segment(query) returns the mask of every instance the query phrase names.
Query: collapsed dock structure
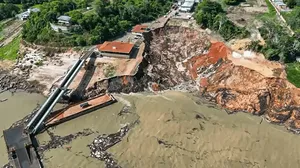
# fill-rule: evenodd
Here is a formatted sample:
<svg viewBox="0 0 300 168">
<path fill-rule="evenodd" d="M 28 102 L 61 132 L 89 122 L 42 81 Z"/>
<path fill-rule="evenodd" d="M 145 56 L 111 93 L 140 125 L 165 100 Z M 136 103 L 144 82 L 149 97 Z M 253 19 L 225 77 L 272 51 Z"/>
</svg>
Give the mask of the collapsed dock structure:
<svg viewBox="0 0 300 168">
<path fill-rule="evenodd" d="M 60 84 L 51 94 L 41 107 L 34 115 L 27 125 L 21 125 L 4 130 L 3 133 L 6 144 L 7 149 L 10 162 L 15 168 L 38 168 L 43 167 L 39 159 L 38 154 L 36 151 L 37 144 L 34 136 L 44 129 L 48 127 L 74 118 L 92 111 L 98 108 L 114 103 L 115 99 L 111 96 L 107 94 L 96 97 L 98 98 L 93 98 L 85 102 L 81 102 L 77 104 L 69 106 L 65 109 L 53 112 L 52 110 L 57 103 L 66 93 L 71 83 L 81 68 L 82 68 L 86 61 L 86 59 L 94 55 L 94 51 L 89 51 L 78 60 L 75 63 L 68 71 L 64 77 Z"/>
</svg>

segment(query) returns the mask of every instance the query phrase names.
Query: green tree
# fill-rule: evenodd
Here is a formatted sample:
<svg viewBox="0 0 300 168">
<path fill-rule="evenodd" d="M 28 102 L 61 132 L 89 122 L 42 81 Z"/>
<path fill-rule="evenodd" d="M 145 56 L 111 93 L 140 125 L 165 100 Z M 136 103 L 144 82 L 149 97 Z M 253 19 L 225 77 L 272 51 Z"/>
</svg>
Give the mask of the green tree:
<svg viewBox="0 0 300 168">
<path fill-rule="evenodd" d="M 13 17 L 18 13 L 19 13 L 20 9 L 16 5 L 12 4 L 0 4 L 0 20 L 1 20 Z"/>
<path fill-rule="evenodd" d="M 249 35 L 249 33 L 245 28 L 237 27 L 234 23 L 229 20 L 225 14 L 225 12 L 222 8 L 222 7 L 219 3 L 212 1 L 204 0 L 206 1 L 204 1 L 198 5 L 195 13 L 195 17 L 198 24 L 199 24 L 204 28 L 209 28 L 220 33 L 220 34 L 225 40 L 229 40 L 234 38 L 237 37 L 243 38 Z"/>
<path fill-rule="evenodd" d="M 81 46 L 85 46 L 86 45 L 86 41 L 85 40 L 82 36 L 78 36 L 76 39 L 76 41 L 77 45 Z"/>
<path fill-rule="evenodd" d="M 84 15 L 80 12 L 76 10 L 74 10 L 67 13 L 67 15 L 71 17 L 71 22 L 77 24 L 78 24 L 78 20 L 79 22 L 80 18 L 81 20 Z"/>
</svg>

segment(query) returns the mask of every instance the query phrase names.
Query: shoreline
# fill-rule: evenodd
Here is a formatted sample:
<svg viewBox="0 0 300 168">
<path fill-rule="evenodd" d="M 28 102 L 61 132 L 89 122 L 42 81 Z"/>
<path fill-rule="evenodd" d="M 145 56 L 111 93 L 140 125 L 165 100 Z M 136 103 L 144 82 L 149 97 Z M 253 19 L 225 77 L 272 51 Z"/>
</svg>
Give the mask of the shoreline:
<svg viewBox="0 0 300 168">
<path fill-rule="evenodd" d="M 251 78 L 257 78 L 257 80 L 264 80 L 270 83 L 277 81 L 270 77 L 264 77 L 262 74 L 258 75 L 256 71 L 246 67 L 233 65 L 232 61 L 237 61 L 232 58 L 228 59 L 229 48 L 220 42 L 208 44 L 208 35 L 194 29 L 175 26 L 166 26 L 166 27 L 154 30 L 144 34 L 145 52 L 144 50 L 143 58 L 138 67 L 135 75 L 116 76 L 111 78 L 103 79 L 94 83 L 92 87 L 86 88 L 84 96 L 84 100 L 106 92 L 111 93 L 136 93 L 146 91 L 155 92 L 169 90 L 173 90 L 187 92 L 197 92 L 206 99 L 225 109 L 228 114 L 242 112 L 251 113 L 254 115 L 263 116 L 272 123 L 284 125 L 289 131 L 299 134 L 300 130 L 296 127 L 295 122 L 299 120 L 291 117 L 291 112 L 286 116 L 279 116 L 282 114 L 270 113 L 274 101 L 284 101 L 282 100 L 273 100 L 275 95 L 282 93 L 273 92 L 271 89 L 275 89 L 282 86 L 275 86 L 270 89 L 260 89 L 259 87 L 269 87 L 267 86 L 250 86 L 254 93 L 248 93 L 248 91 L 239 91 L 240 84 L 235 84 L 232 86 L 223 87 L 222 80 L 232 79 L 244 81 L 245 79 L 234 78 L 235 74 L 224 76 L 224 71 L 233 71 L 234 68 L 249 74 Z M 174 38 L 174 45 L 181 45 L 188 42 L 188 38 L 184 36 L 193 36 L 189 51 L 189 55 L 183 56 L 180 51 L 176 51 L 165 43 L 165 38 Z M 25 88 L 25 91 L 41 93 L 46 90 L 41 86 L 35 87 L 29 82 L 20 83 L 20 87 L 16 83 L 16 88 Z M 243 104 L 238 103 L 238 97 L 244 97 L 250 101 Z M 279 79 L 283 82 L 287 81 L 282 74 L 278 74 L 282 77 Z M 290 112 L 298 108 L 294 106 L 289 106 Z M 182 41 L 175 40 L 177 36 L 182 36 Z M 214 50 L 214 55 L 209 55 L 210 50 Z M 176 65 L 180 63 L 184 70 Z M 165 49 L 168 54 L 160 52 Z M 15 81 L 27 79 L 22 77 Z M 289 109 L 284 106 L 283 110 L 287 111 Z M 278 109 L 282 108 L 280 102 L 277 106 L 279 105 Z M 4 82 L 5 86 L 10 82 Z M 206 49 L 209 45 L 210 49 Z M 291 85 L 287 84 L 288 88 Z"/>
</svg>

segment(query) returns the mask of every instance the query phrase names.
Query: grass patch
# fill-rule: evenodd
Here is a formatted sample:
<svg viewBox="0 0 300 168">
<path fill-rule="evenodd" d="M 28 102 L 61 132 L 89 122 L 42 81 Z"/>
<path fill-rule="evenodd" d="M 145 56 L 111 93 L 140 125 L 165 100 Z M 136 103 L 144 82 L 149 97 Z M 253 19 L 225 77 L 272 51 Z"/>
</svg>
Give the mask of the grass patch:
<svg viewBox="0 0 300 168">
<path fill-rule="evenodd" d="M 261 16 L 270 17 L 275 17 L 276 15 L 276 10 L 275 9 L 269 0 L 265 0 L 266 3 L 268 8 L 268 12 L 265 13 Z"/>
<path fill-rule="evenodd" d="M 294 32 L 300 32 L 300 28 L 299 26 L 295 26 L 291 25 L 295 22 L 295 17 L 293 13 L 291 12 L 281 12 L 281 14 L 283 17 L 287 22 L 287 23 Z"/>
<path fill-rule="evenodd" d="M 109 64 L 104 71 L 104 74 L 106 78 L 108 78 L 114 76 L 116 71 L 114 66 L 110 64 Z"/>
<path fill-rule="evenodd" d="M 19 50 L 20 40 L 21 40 L 21 36 L 16 37 L 12 42 L 11 42 L 7 45 L 3 47 L 0 48 L 0 59 L 13 60 L 15 60 L 17 58 L 17 54 Z"/>
<path fill-rule="evenodd" d="M 42 4 L 37 4 L 32 7 L 33 8 L 37 8 L 41 9 L 42 8 Z"/>
<path fill-rule="evenodd" d="M 85 15 L 96 14 L 96 11 L 93 9 L 89 10 L 87 10 L 82 13 Z"/>
<path fill-rule="evenodd" d="M 295 63 L 290 63 L 286 64 L 286 70 L 288 81 L 295 85 L 296 87 L 300 88 L 300 63 L 298 62 L 293 62 Z"/>
</svg>

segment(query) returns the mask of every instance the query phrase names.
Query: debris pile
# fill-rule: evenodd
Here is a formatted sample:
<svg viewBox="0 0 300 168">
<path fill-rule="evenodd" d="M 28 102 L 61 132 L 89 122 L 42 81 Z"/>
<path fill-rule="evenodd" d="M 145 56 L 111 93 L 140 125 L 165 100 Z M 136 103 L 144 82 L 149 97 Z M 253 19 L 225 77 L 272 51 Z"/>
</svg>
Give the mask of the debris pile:
<svg viewBox="0 0 300 168">
<path fill-rule="evenodd" d="M 222 42 L 210 42 L 207 36 L 201 32 L 192 29 L 180 27 L 167 27 L 154 30 L 145 35 L 146 53 L 144 61 L 140 66 L 140 73 L 132 77 L 126 77 L 126 82 L 124 82 L 124 77 L 114 78 L 94 84 L 96 89 L 98 85 L 102 89 L 106 87 L 108 92 L 136 92 L 144 90 L 158 91 L 163 90 L 180 90 L 192 92 L 200 92 L 200 94 L 209 100 L 215 102 L 225 108 L 228 113 L 241 112 L 248 112 L 255 115 L 264 115 L 268 121 L 275 123 L 284 123 L 287 128 L 294 132 L 300 132 L 300 90 L 287 81 L 284 68 L 280 63 L 267 61 L 261 54 L 248 51 L 242 53 L 238 50 L 234 50 L 228 47 Z"/>
<path fill-rule="evenodd" d="M 3 168 L 15 168 L 9 163 L 4 165 L 3 164 Z"/>
<path fill-rule="evenodd" d="M 123 116 L 122 115 L 130 113 L 130 106 L 124 106 L 120 112 L 118 114 L 119 116 Z"/>
<path fill-rule="evenodd" d="M 22 70 L 28 69 L 35 68 L 38 66 L 42 65 L 42 63 L 44 59 L 43 57 L 46 56 L 42 53 L 27 53 L 29 54 L 25 54 L 25 56 L 20 60 L 16 66 L 16 68 L 20 68 Z"/>
<path fill-rule="evenodd" d="M 134 76 L 126 76 L 116 77 L 100 81 L 95 83 L 93 88 L 91 88 L 86 94 L 93 95 L 98 92 L 121 92 L 125 93 L 136 92 L 140 92 L 146 90 L 151 90 L 158 91 L 178 87 L 187 90 L 191 87 L 194 91 L 195 85 L 186 87 L 181 83 L 192 83 L 192 79 L 183 64 L 190 58 L 197 55 L 200 55 L 208 49 L 210 42 L 205 34 L 193 29 L 181 27 L 164 27 L 166 28 L 157 29 L 151 32 L 145 33 L 145 43 L 146 45 L 144 58 L 142 62 L 139 66 L 137 74 Z"/>
<path fill-rule="evenodd" d="M 32 92 L 37 92 L 41 91 L 44 86 L 40 85 L 37 81 L 27 81 L 25 76 L 17 75 L 12 74 L 6 71 L 1 71 L 0 69 L 0 93 L 4 91 L 11 90 L 22 90 Z"/>
<path fill-rule="evenodd" d="M 48 143 L 40 146 L 38 148 L 39 153 L 43 153 L 43 152 L 48 150 L 57 148 L 61 147 L 61 148 L 65 145 L 69 143 L 73 140 L 79 137 L 84 136 L 88 136 L 94 133 L 91 129 L 84 129 L 83 131 L 73 134 L 68 135 L 63 137 L 56 135 L 48 130 L 47 131 L 51 139 Z"/>
<path fill-rule="evenodd" d="M 101 135 L 95 138 L 92 144 L 87 146 L 90 148 L 91 152 L 91 156 L 105 162 L 106 168 L 118 168 L 121 166 L 118 166 L 116 161 L 113 159 L 112 155 L 107 152 L 106 150 L 118 143 L 119 143 L 129 130 L 129 126 L 128 124 L 123 127 L 116 133 L 108 135 Z"/>
</svg>

